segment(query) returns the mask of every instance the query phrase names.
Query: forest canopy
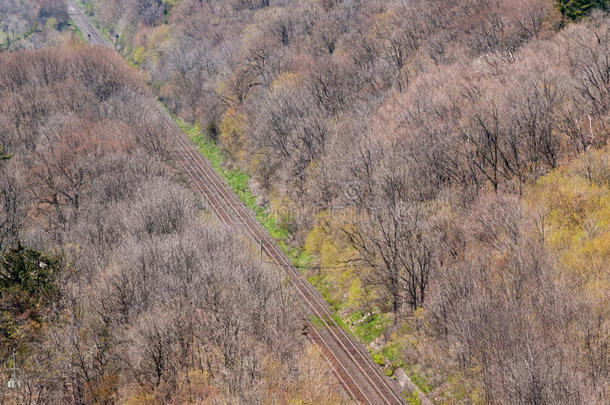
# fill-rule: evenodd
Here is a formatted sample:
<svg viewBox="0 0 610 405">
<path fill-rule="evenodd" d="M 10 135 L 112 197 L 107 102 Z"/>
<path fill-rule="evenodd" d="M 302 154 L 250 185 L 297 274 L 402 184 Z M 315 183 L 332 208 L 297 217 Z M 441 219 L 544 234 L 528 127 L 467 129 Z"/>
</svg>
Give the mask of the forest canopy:
<svg viewBox="0 0 610 405">
<path fill-rule="evenodd" d="M 0 251 L 8 257 L 40 255 L 53 260 L 52 295 L 30 319 L 3 309 L 2 326 L 11 331 L 1 350 L 5 360 L 14 346 L 31 380 L 27 388 L 49 403 L 73 400 L 82 403 L 269 403 L 332 403 L 341 401 L 320 354 L 303 346 L 298 325 L 289 315 L 292 296 L 278 270 L 264 267 L 231 231 L 213 224 L 198 200 L 185 189 L 171 162 L 171 143 L 153 98 L 159 99 L 268 227 L 297 266 L 329 303 L 338 322 L 366 345 L 374 361 L 396 380 L 411 379 L 434 404 L 603 404 L 610 395 L 610 149 L 610 23 L 607 0 L 301 0 L 127 0 L 84 0 L 79 3 L 112 40 L 131 68 L 109 50 L 92 48 L 0 53 L 0 140 L 6 159 L 0 161 Z M 24 22 L 46 17 L 47 10 L 24 17 Z"/>
<path fill-rule="evenodd" d="M 0 162 L 0 334 L 0 355 L 4 365 L 17 368 L 18 389 L 6 388 L 12 372 L 0 374 L 0 396 L 8 403 L 158 403 L 179 402 L 250 403 L 265 402 L 270 398 L 300 399 L 325 403 L 340 402 L 332 383 L 320 384 L 331 377 L 319 352 L 309 349 L 303 340 L 298 322 L 290 313 L 291 293 L 279 274 L 264 267 L 230 231 L 211 222 L 200 203 L 183 185 L 167 159 L 170 142 L 160 109 L 138 75 L 110 50 L 79 48 L 0 53 L 0 140 L 12 157 Z"/>
<path fill-rule="evenodd" d="M 249 188 L 288 234 L 283 242 L 301 254 L 296 260 L 310 259 L 308 275 L 350 329 L 362 339 L 390 375 L 403 370 L 439 403 L 602 403 L 608 389 L 608 320 L 607 191 L 607 143 L 610 132 L 609 28 L 606 1 L 539 0 L 465 1 L 208 1 L 182 0 L 152 17 L 134 3 L 87 1 L 90 10 L 119 40 L 119 49 L 129 61 L 141 69 L 167 108 L 195 126 L 222 150 L 226 168 L 242 170 L 250 176 Z"/>
</svg>

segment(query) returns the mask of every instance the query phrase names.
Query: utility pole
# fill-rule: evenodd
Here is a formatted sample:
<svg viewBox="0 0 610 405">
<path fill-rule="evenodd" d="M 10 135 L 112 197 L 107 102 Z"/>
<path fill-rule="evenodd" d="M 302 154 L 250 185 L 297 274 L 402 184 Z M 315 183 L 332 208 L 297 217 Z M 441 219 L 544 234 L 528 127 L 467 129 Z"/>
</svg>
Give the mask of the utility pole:
<svg viewBox="0 0 610 405">
<path fill-rule="evenodd" d="M 263 257 L 263 243 L 262 238 L 260 241 L 259 239 L 260 255 L 260 262 L 262 265 Z"/>
<path fill-rule="evenodd" d="M 20 383 L 17 379 L 17 372 L 16 355 L 14 347 L 13 349 L 12 358 L 13 362 L 11 370 L 12 370 L 12 376 L 7 385 L 9 389 L 15 389 L 19 388 L 20 384 Z"/>
</svg>

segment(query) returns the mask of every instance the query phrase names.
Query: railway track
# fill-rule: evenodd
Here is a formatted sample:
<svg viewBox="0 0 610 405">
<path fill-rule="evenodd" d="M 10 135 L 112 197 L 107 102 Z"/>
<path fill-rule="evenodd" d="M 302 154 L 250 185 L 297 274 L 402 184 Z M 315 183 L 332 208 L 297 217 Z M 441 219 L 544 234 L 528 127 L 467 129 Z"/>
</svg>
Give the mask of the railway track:
<svg viewBox="0 0 610 405">
<path fill-rule="evenodd" d="M 70 1 L 68 4 L 68 13 L 72 20 L 77 26 L 83 35 L 90 45 L 104 46 L 109 48 L 113 48 L 110 45 L 100 33 L 98 29 L 92 24 L 77 5 Z"/>
<path fill-rule="evenodd" d="M 205 199 L 210 207 L 221 221 L 234 227 L 246 234 L 254 244 L 260 244 L 263 252 L 277 265 L 285 271 L 299 298 L 296 310 L 306 323 L 307 335 L 312 342 L 318 345 L 342 386 L 351 397 L 365 404 L 403 404 L 404 402 L 394 381 L 385 376 L 380 368 L 374 364 L 368 352 L 339 326 L 333 319 L 333 315 L 322 297 L 301 275 L 267 232 L 256 220 L 253 214 L 238 198 L 215 170 L 207 159 L 203 157 L 192 143 L 179 129 L 165 110 L 158 106 L 166 130 L 174 142 L 171 153 L 174 164 L 187 178 L 191 189 Z M 74 3 L 70 1 L 69 10 L 71 18 L 92 45 L 112 48 L 95 27 Z M 424 404 L 430 403 L 413 383 L 411 389 L 418 391 L 420 401 Z M 314 327 L 312 321 L 315 317 L 318 327 Z"/>
</svg>

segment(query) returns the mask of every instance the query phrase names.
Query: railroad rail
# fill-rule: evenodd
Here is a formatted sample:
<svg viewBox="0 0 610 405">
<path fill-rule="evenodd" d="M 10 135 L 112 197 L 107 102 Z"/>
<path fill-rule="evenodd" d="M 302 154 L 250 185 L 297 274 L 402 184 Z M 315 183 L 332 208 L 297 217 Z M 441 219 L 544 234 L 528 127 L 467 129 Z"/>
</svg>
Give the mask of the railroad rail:
<svg viewBox="0 0 610 405">
<path fill-rule="evenodd" d="M 345 391 L 354 399 L 362 403 L 371 405 L 384 404 L 404 404 L 396 383 L 383 374 L 381 369 L 373 363 L 369 353 L 334 321 L 332 313 L 319 293 L 301 275 L 264 228 L 258 223 L 253 214 L 238 198 L 212 166 L 175 124 L 169 114 L 159 105 L 159 113 L 163 118 L 163 125 L 174 141 L 171 152 L 172 159 L 177 168 L 185 175 L 192 191 L 204 198 L 219 220 L 236 228 L 246 234 L 253 243 L 260 244 L 262 251 L 277 265 L 284 269 L 299 299 L 295 309 L 304 320 L 308 338 L 318 346 Z M 103 46 L 112 48 L 76 4 L 71 1 L 69 7 L 69 14 L 74 22 L 93 46 Z M 409 389 L 418 392 L 420 400 L 424 405 L 430 403 L 413 383 Z M 314 327 L 312 321 L 315 317 L 320 326 Z"/>
<path fill-rule="evenodd" d="M 92 24 L 79 7 L 74 2 L 70 1 L 68 4 L 68 13 L 71 19 L 81 32 L 90 45 L 103 46 L 110 48 L 112 48 L 96 27 Z"/>
</svg>

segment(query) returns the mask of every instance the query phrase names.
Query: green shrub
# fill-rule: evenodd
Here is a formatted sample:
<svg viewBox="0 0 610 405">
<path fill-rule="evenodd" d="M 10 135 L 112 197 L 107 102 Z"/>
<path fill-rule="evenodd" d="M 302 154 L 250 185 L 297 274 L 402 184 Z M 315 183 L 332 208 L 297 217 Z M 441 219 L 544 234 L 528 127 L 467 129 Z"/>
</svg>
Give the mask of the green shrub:
<svg viewBox="0 0 610 405">
<path fill-rule="evenodd" d="M 421 405 L 421 401 L 420 401 L 418 392 L 416 391 L 414 391 L 414 392 L 406 396 L 407 403 L 410 405 Z"/>
<path fill-rule="evenodd" d="M 4 145 L 0 144 L 0 160 L 6 160 L 11 158 L 11 155 L 8 154 L 4 154 L 3 150 L 4 150 L 3 146 Z"/>
</svg>

